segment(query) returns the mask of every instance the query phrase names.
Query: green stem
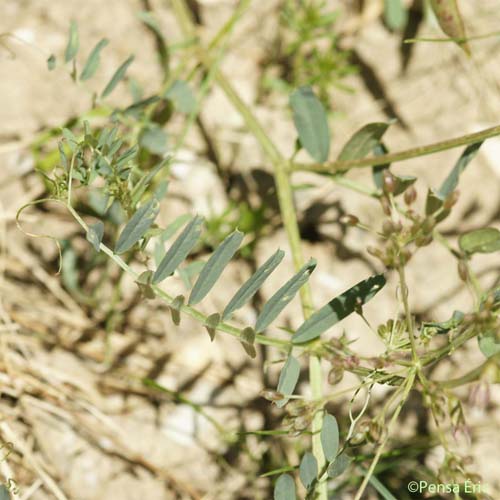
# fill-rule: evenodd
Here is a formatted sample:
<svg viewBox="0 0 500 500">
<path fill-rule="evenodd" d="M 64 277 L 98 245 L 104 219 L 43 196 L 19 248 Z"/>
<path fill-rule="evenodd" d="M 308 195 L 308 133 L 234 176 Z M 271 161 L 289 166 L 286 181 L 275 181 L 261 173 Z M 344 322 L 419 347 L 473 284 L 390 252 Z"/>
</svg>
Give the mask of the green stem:
<svg viewBox="0 0 500 500">
<path fill-rule="evenodd" d="M 410 308 L 408 300 L 408 288 L 406 282 L 404 267 L 402 264 L 398 268 L 399 277 L 403 303 L 408 332 L 412 353 L 414 363 L 418 363 L 418 357 L 416 348 L 414 330 L 414 326 Z"/>
<path fill-rule="evenodd" d="M 416 373 L 414 369 L 410 371 L 406 384 L 404 392 L 397 408 L 392 416 L 387 428 L 387 434 L 379 446 L 375 455 L 361 485 L 358 490 L 353 500 L 361 500 L 361 499 L 379 461 L 386 444 L 390 436 L 390 433 L 404 405 L 413 386 Z"/>
<path fill-rule="evenodd" d="M 215 80 L 231 103 L 238 111 L 244 120 L 247 127 L 257 140 L 274 167 L 274 175 L 281 214 L 287 235 L 295 269 L 300 269 L 304 261 L 301 244 L 301 240 L 293 198 L 293 192 L 289 177 L 290 170 L 288 163 L 273 142 L 268 136 L 248 106 L 245 104 L 221 71 L 216 69 L 214 75 Z M 322 399 L 322 389 L 321 362 L 319 356 L 311 355 L 309 365 L 309 373 L 313 399 Z M 313 442 L 313 452 L 321 469 L 325 461 L 319 436 L 322 425 L 323 417 L 322 412 L 317 412 L 312 422 Z M 192 35 L 195 30 L 186 7 L 184 0 L 172 0 L 172 5 L 185 34 Z M 301 301 L 304 318 L 307 319 L 313 310 L 313 306 L 310 287 L 307 282 L 300 290 Z M 201 62 L 209 72 L 213 68 L 213 62 L 206 54 L 200 45 L 198 52 Z M 327 500 L 327 487 L 326 482 L 318 485 L 318 500 Z"/>
<path fill-rule="evenodd" d="M 323 163 L 316 163 L 306 164 L 296 163 L 291 166 L 293 171 L 304 171 L 315 172 L 323 174 L 334 174 L 356 168 L 368 167 L 408 160 L 414 158 L 432 154 L 462 146 L 469 145 L 478 142 L 500 135 L 500 125 L 475 133 L 469 134 L 452 139 L 443 141 L 398 152 L 378 156 L 346 161 L 338 161 Z"/>
</svg>

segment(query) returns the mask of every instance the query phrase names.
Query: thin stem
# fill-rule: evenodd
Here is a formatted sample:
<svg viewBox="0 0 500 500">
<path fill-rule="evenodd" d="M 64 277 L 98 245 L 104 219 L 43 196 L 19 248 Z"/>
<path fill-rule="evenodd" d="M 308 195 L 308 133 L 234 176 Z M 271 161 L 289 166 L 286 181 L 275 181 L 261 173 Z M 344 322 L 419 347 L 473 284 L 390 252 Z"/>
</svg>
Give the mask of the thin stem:
<svg viewBox="0 0 500 500">
<path fill-rule="evenodd" d="M 416 373 L 414 369 L 410 371 L 402 398 L 392 416 L 387 428 L 387 434 L 379 446 L 376 453 L 360 487 L 357 492 L 353 500 L 359 500 L 361 499 L 381 456 L 386 444 L 387 444 L 392 428 L 398 417 L 404 405 L 413 386 Z"/>
<path fill-rule="evenodd" d="M 409 338 L 411 346 L 413 360 L 416 364 L 418 362 L 418 358 L 415 341 L 414 329 L 414 325 L 408 300 L 408 288 L 406 282 L 404 267 L 402 264 L 398 268 L 399 277 L 403 303 Z"/>
<path fill-rule="evenodd" d="M 479 132 L 465 135 L 452 139 L 443 141 L 398 152 L 378 156 L 346 161 L 338 161 L 323 163 L 316 163 L 306 164 L 296 163 L 291 166 L 292 171 L 304 171 L 315 172 L 325 174 L 335 174 L 355 168 L 360 168 L 387 164 L 406 160 L 427 155 L 486 140 L 486 139 L 500 135 L 500 125 L 483 130 Z"/>
</svg>

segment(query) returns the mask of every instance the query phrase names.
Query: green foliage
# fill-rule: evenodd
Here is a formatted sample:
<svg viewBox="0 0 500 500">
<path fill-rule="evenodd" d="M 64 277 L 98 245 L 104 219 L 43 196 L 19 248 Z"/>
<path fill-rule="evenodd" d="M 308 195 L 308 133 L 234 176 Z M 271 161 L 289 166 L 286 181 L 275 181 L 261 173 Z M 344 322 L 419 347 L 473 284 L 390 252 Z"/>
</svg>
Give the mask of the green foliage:
<svg viewBox="0 0 500 500">
<path fill-rule="evenodd" d="M 287 474 L 282 474 L 276 482 L 274 492 L 273 500 L 292 500 L 296 499 L 296 493 L 295 484 L 292 477 Z"/>
<path fill-rule="evenodd" d="M 314 159 L 318 162 L 325 162 L 328 158 L 330 143 L 330 134 L 326 114 L 322 104 L 316 97 L 310 87 L 301 87 L 292 94 L 290 98 L 290 104 L 293 111 L 293 117 L 299 138 L 301 144 Z"/>
<path fill-rule="evenodd" d="M 343 82 L 346 76 L 356 72 L 356 68 L 349 60 L 350 56 L 349 52 L 340 48 L 336 27 L 336 22 L 340 12 L 327 9 L 327 2 L 323 0 L 285 0 L 281 10 L 280 27 L 277 36 L 275 53 L 271 54 L 267 64 L 270 70 L 278 69 L 278 77 L 274 76 L 274 71 L 269 71 L 264 78 L 264 87 L 268 89 L 277 89 L 287 93 L 298 87 L 307 86 L 313 86 L 317 89 L 320 100 L 326 104 L 330 102 L 332 86 L 345 90 L 349 90 Z"/>
<path fill-rule="evenodd" d="M 300 373 L 300 365 L 298 361 L 291 355 L 289 355 L 280 373 L 278 385 L 277 389 L 278 393 L 287 396 L 292 394 L 298 381 Z M 287 402 L 289 398 L 281 398 L 276 403 L 278 407 L 284 406 Z"/>
<path fill-rule="evenodd" d="M 146 98 L 137 83 L 133 87 L 133 102 L 111 111 L 98 105 L 124 80 L 133 55 L 118 68 L 100 95 L 92 95 L 92 110 L 47 135 L 43 146 L 37 146 L 44 178 L 52 197 L 62 203 L 85 231 L 86 239 L 97 253 L 91 252 L 92 265 L 103 270 L 105 255 L 132 277 L 144 298 L 158 298 L 168 306 L 175 326 L 187 315 L 207 330 L 212 341 L 221 332 L 236 338 L 250 358 L 257 358 L 257 343 L 271 348 L 262 355 L 266 363 L 283 362 L 276 389 L 264 393 L 284 414 L 281 428 L 251 431 L 255 436 L 291 436 L 301 464 L 281 464 L 266 475 L 281 474 L 274 487 L 274 500 L 297 498 L 293 475 L 297 473 L 310 498 L 326 499 L 326 485 L 347 490 L 356 484 L 361 499 L 369 483 L 386 499 L 393 495 L 379 478 L 378 463 L 406 450 L 386 450 L 389 435 L 411 391 L 420 391 L 426 410 L 440 429 L 456 430 L 462 425 L 463 411 L 444 383 L 434 379 L 430 368 L 476 337 L 482 352 L 493 365 L 500 350 L 498 339 L 499 290 L 483 290 L 468 263 L 474 254 L 500 250 L 500 231 L 492 226 L 461 234 L 456 251 L 439 231 L 439 223 L 447 218 L 456 202 L 460 175 L 473 159 L 487 134 L 474 134 L 448 146 L 441 143 L 391 156 L 382 141 L 389 123 L 370 123 L 357 130 L 340 151 L 337 162 L 329 162 L 330 142 L 327 103 L 328 89 L 350 70 L 333 32 L 336 13 L 324 13 L 326 3 L 313 0 L 306 2 L 286 1 L 283 18 L 295 36 L 284 51 L 292 61 L 290 104 L 300 144 L 316 163 L 303 166 L 284 159 L 250 111 L 215 66 L 198 39 L 192 41 L 199 64 L 189 74 L 181 64 L 170 78 L 170 51 L 158 20 L 150 13 L 142 13 L 139 19 L 155 33 L 166 78 L 159 90 Z M 279 248 L 235 291 L 224 309 L 207 315 L 196 307 L 214 288 L 238 250 L 241 258 L 249 258 L 267 220 L 264 203 L 256 208 L 248 202 L 232 202 L 224 214 L 205 218 L 188 214 L 179 215 L 162 227 L 155 221 L 169 184 L 177 181 L 170 174 L 170 162 L 184 142 L 185 133 L 177 134 L 170 121 L 174 115 L 189 131 L 202 104 L 202 95 L 192 90 L 199 70 L 203 87 L 217 82 L 243 117 L 248 128 L 260 142 L 274 168 L 281 217 L 288 235 L 294 264 L 284 284 L 266 300 L 261 288 L 285 257 Z M 304 265 L 300 255 L 298 218 L 292 201 L 294 193 L 291 176 L 295 170 L 323 167 L 324 182 L 342 182 L 349 186 L 358 186 L 347 177 L 349 168 L 360 158 L 367 162 L 357 166 L 371 167 L 376 190 L 359 189 L 380 205 L 382 228 L 372 227 L 352 215 L 342 218 L 361 231 L 370 231 L 378 241 L 365 252 L 377 259 L 375 273 L 314 311 L 308 282 L 317 262 L 312 258 Z M 414 254 L 430 243 L 441 242 L 459 264 L 459 276 L 469 285 L 473 298 L 469 312 L 454 311 L 448 321 L 422 321 L 411 312 L 405 269 Z M 326 335 L 329 329 L 354 312 L 362 315 L 362 307 L 383 289 L 390 274 L 397 280 L 399 308 L 396 316 L 371 327 L 385 347 L 383 354 L 357 356 L 346 334 Z M 460 145 L 467 147 L 439 189 L 429 189 L 423 210 L 415 206 L 417 177 L 410 175 L 394 175 L 390 163 Z M 348 371 L 360 379 L 345 410 L 339 406 L 338 419 L 326 412 L 326 404 L 339 396 L 321 393 L 322 371 L 329 364 L 329 384 L 336 385 Z M 79 298 L 83 295 L 79 271 L 80 258 L 71 242 L 62 243 L 63 283 L 69 292 Z M 278 338 L 269 328 L 300 291 L 304 320 L 297 328 L 288 324 Z M 233 313 L 257 296 L 262 303 L 254 326 L 231 324 Z M 87 81 L 95 75 L 106 39 L 102 39 L 89 54 L 79 78 Z M 402 2 L 385 2 L 385 20 L 392 29 L 401 29 L 405 22 Z M 72 22 L 64 59 L 72 64 L 75 83 L 79 42 L 77 24 Z M 376 415 L 369 406 L 371 391 L 376 384 L 385 384 L 392 392 Z M 300 379 L 302 361 L 308 361 L 312 396 L 293 395 Z M 184 294 L 169 295 L 167 279 L 175 273 L 185 286 Z M 341 476 L 355 460 L 358 464 L 347 481 L 327 481 Z M 481 369 L 475 369 L 467 383 L 487 378 Z M 466 469 L 461 463 L 453 471 L 461 481 Z M 328 40 L 326 51 L 314 45 L 322 36 Z M 449 455 L 444 430 L 439 435 L 440 443 Z M 46 146 L 55 136 L 61 139 L 53 150 Z M 313 434 L 312 453 L 303 438 Z M 49 69 L 55 67 L 55 56 L 48 60 Z M 240 248 L 246 234 L 251 242 Z M 202 255 L 214 250 L 206 262 Z M 446 461 L 443 472 L 453 470 Z M 356 404 L 365 392 L 365 403 Z M 81 214 L 93 220 L 88 224 Z M 434 346 L 433 340 L 445 342 Z"/>
</svg>

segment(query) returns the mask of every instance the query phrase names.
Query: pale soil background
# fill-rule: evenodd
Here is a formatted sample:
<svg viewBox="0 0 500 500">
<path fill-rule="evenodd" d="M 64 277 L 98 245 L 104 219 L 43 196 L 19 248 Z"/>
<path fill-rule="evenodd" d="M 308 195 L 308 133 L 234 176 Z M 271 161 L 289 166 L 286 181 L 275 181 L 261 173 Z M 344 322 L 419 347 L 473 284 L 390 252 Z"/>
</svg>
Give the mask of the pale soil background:
<svg viewBox="0 0 500 500">
<path fill-rule="evenodd" d="M 82 50 L 88 51 L 104 35 L 111 41 L 102 58 L 103 64 L 91 85 L 101 89 L 119 63 L 131 53 L 137 55 L 129 73 L 151 92 L 161 81 L 152 38 L 136 17 L 142 2 L 129 0 L 45 1 L 0 0 L 1 30 L 29 43 L 9 39 L 7 49 L 0 47 L 0 289 L 1 439 L 13 442 L 16 453 L 0 465 L 2 475 L 14 478 L 22 490 L 17 498 L 120 499 L 204 498 L 209 499 L 266 498 L 266 480 L 254 479 L 267 443 L 249 440 L 253 458 L 233 453 L 211 423 L 184 405 L 178 405 L 135 384 L 132 378 L 155 372 L 158 382 L 200 404 L 227 430 L 237 430 L 242 418 L 246 429 L 261 429 L 266 419 L 280 415 L 258 396 L 264 382 L 257 362 L 250 362 L 237 342 L 221 337 L 212 344 L 201 326 L 187 318 L 175 329 L 160 302 L 149 301 L 131 311 L 126 326 L 110 333 L 109 348 L 116 365 L 104 373 L 105 336 L 101 323 L 106 305 L 90 316 L 53 273 L 54 247 L 47 241 L 29 239 L 16 229 L 14 218 L 17 208 L 43 193 L 43 185 L 35 174 L 28 144 L 42 128 L 57 126 L 88 107 L 88 94 L 74 85 L 63 71 L 47 72 L 45 57 L 64 50 L 70 19 L 78 20 Z M 333 104 L 339 116 L 331 121 L 333 157 L 351 133 L 367 122 L 389 119 L 384 110 L 390 102 L 401 121 L 388 130 L 386 143 L 395 150 L 461 135 L 500 123 L 500 40 L 493 38 L 474 44 L 474 61 L 467 61 L 453 44 L 417 44 L 406 73 L 402 73 L 398 41 L 376 20 L 366 20 L 348 42 L 376 74 L 384 89 L 385 99 L 374 99 L 359 75 L 348 77 L 354 93 L 334 91 Z M 344 252 L 336 248 L 341 232 L 337 219 L 343 213 L 354 213 L 364 222 L 374 224 L 381 216 L 373 201 L 311 175 L 299 174 L 296 183 L 309 182 L 318 187 L 297 196 L 297 207 L 316 221 L 321 241 L 304 243 L 304 253 L 319 260 L 312 282 L 316 307 L 374 271 L 377 262 L 356 257 L 370 243 L 364 233 L 351 229 L 343 240 Z M 276 29 L 278 1 L 257 1 L 236 28 L 222 68 L 286 155 L 292 152 L 295 133 L 284 94 L 257 102 L 260 65 Z M 418 253 L 409 266 L 410 299 L 415 313 L 438 320 L 447 319 L 453 310 L 470 308 L 470 296 L 458 279 L 454 263 L 436 243 Z M 459 206 L 443 226 L 453 241 L 459 231 L 500 223 L 500 139 L 490 139 L 461 179 Z M 204 145 L 197 133 L 192 133 L 178 163 L 178 179 L 171 187 L 173 195 L 159 217 L 163 224 L 188 211 L 222 213 L 230 198 L 212 165 L 204 158 Z M 206 101 L 201 115 L 225 162 L 232 157 L 234 170 L 247 177 L 254 168 L 269 170 L 269 164 L 219 89 L 212 91 Z M 467 416 L 473 430 L 473 445 L 457 442 L 460 453 L 470 453 L 493 496 L 500 491 L 498 474 L 500 441 L 498 405 L 500 394 L 493 386 L 488 409 L 471 409 Z M 459 149 L 399 164 L 395 172 L 420 175 L 417 186 L 421 204 L 427 187 L 439 185 L 459 155 Z M 500 1 L 461 1 L 470 34 L 496 31 L 500 22 Z M 220 309 L 252 271 L 242 260 L 232 264 L 204 306 L 209 313 Z M 209 40 L 233 11 L 234 1 L 199 0 L 203 39 Z M 53 213 L 31 212 L 24 219 L 39 232 L 72 236 L 78 229 L 56 206 Z M 358 339 L 354 348 L 363 355 L 380 351 L 382 346 L 359 318 L 351 318 L 333 331 Z M 476 343 L 472 343 L 437 370 L 436 379 L 455 377 L 483 361 Z M 369 319 L 378 323 L 396 310 L 394 281 L 366 308 Z M 260 240 L 254 260 L 259 264 L 278 247 L 288 249 L 282 228 Z M 179 40 L 180 34 L 166 2 L 151 1 L 168 40 Z M 486 287 L 499 278 L 498 256 L 476 258 L 473 263 Z M 291 260 L 287 260 L 264 287 L 263 301 L 289 276 Z M 295 328 L 300 322 L 300 308 L 296 299 L 281 316 L 281 323 Z M 255 310 L 248 306 L 238 316 L 247 324 L 255 317 Z M 317 222 L 314 211 L 320 202 L 331 206 Z M 351 177 L 370 184 L 369 171 L 358 170 Z M 111 99 L 117 104 L 128 96 L 123 87 Z M 343 9 L 349 2 L 328 2 Z M 291 451 L 290 463 L 299 459 Z M 272 382 L 277 372 L 269 371 Z"/>
</svg>

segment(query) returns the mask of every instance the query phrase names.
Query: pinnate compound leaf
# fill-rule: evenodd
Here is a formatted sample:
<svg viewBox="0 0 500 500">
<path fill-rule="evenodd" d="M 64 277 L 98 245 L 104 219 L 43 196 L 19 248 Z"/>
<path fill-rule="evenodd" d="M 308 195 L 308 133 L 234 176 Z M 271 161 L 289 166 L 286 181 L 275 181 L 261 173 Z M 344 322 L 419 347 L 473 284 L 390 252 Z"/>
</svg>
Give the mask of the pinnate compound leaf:
<svg viewBox="0 0 500 500">
<path fill-rule="evenodd" d="M 302 483 L 306 489 L 309 489 L 311 485 L 317 477 L 318 470 L 317 461 L 313 454 L 307 451 L 303 456 L 300 464 L 299 471 L 299 476 Z"/>
<path fill-rule="evenodd" d="M 351 461 L 350 457 L 344 452 L 337 456 L 335 460 L 330 464 L 327 471 L 328 477 L 335 478 L 341 475 L 347 468 L 350 465 Z"/>
<path fill-rule="evenodd" d="M 476 155 L 483 142 L 482 141 L 467 146 L 461 155 L 459 159 L 450 173 L 443 183 L 438 191 L 439 197 L 443 200 L 453 192 L 458 187 L 459 177 L 470 162 Z"/>
<path fill-rule="evenodd" d="M 202 269 L 190 295 L 188 303 L 194 305 L 200 302 L 208 293 L 212 288 L 224 269 L 227 265 L 238 249 L 243 239 L 244 235 L 241 231 L 235 231 L 225 238 L 224 240 L 211 256 Z"/>
<path fill-rule="evenodd" d="M 307 281 L 316 266 L 316 259 L 310 259 L 301 269 L 274 294 L 264 306 L 256 321 L 255 329 L 257 333 L 262 332 L 279 314 L 293 298 L 298 291 Z"/>
<path fill-rule="evenodd" d="M 261 266 L 257 270 L 236 293 L 225 308 L 222 316 L 223 320 L 227 319 L 236 310 L 240 308 L 253 297 L 260 288 L 264 282 L 276 268 L 282 260 L 284 256 L 284 252 L 280 249 L 274 254 Z"/>
<path fill-rule="evenodd" d="M 77 22 L 73 20 L 70 25 L 69 36 L 68 41 L 65 52 L 65 61 L 66 63 L 72 60 L 76 55 L 78 51 L 79 47 L 79 42 L 78 27 Z"/>
<path fill-rule="evenodd" d="M 94 224 L 89 226 L 88 229 L 86 238 L 92 245 L 98 253 L 100 249 L 100 245 L 104 232 L 104 227 L 103 222 L 99 221 Z"/>
<path fill-rule="evenodd" d="M 466 33 L 462 17 L 457 4 L 457 0 L 430 0 L 431 6 L 435 14 L 441 28 L 443 32 L 451 38 L 455 39 L 456 43 L 470 56 L 471 52 L 466 40 Z"/>
<path fill-rule="evenodd" d="M 90 53 L 81 73 L 80 78 L 83 81 L 90 79 L 94 75 L 98 68 L 100 63 L 100 52 L 109 44 L 109 40 L 104 38 L 99 41 Z"/>
<path fill-rule="evenodd" d="M 290 105 L 292 109 L 294 123 L 299 136 L 300 143 L 310 155 L 314 159 L 318 162 L 325 162 L 328 158 L 330 146 L 330 135 L 326 113 L 323 106 L 310 87 L 307 86 L 298 88 L 290 97 Z"/>
<path fill-rule="evenodd" d="M 139 208 L 125 226 L 121 233 L 115 248 L 115 253 L 121 254 L 127 251 L 140 240 L 151 226 L 159 212 L 160 207 L 157 199 L 153 198 Z"/>
<path fill-rule="evenodd" d="M 277 392 L 284 395 L 292 395 L 299 378 L 300 372 L 300 365 L 297 359 L 290 355 L 289 355 L 281 371 L 278 383 Z M 277 401 L 276 405 L 281 408 L 288 402 L 289 398 L 284 398 Z"/>
<path fill-rule="evenodd" d="M 288 474 L 282 474 L 276 482 L 273 496 L 274 500 L 296 500 L 296 489 L 294 481 L 292 477 Z"/>
<path fill-rule="evenodd" d="M 164 256 L 153 277 L 153 283 L 158 283 L 171 275 L 186 258 L 198 241 L 201 234 L 201 227 L 203 223 L 203 218 L 199 216 L 195 216 L 185 228 Z"/>
<path fill-rule="evenodd" d="M 338 161 L 345 161 L 359 159 L 364 157 L 373 150 L 379 144 L 382 137 L 389 126 L 389 123 L 378 122 L 365 125 L 354 134 L 343 147 L 338 157 Z"/>
<path fill-rule="evenodd" d="M 337 454 L 339 446 L 339 430 L 338 426 L 337 421 L 333 415 L 327 414 L 323 418 L 323 424 L 320 435 L 324 455 L 327 461 L 330 462 L 334 460 Z"/>
<path fill-rule="evenodd" d="M 100 98 L 105 98 L 113 91 L 120 81 L 124 79 L 126 72 L 128 68 L 132 63 L 135 57 L 132 54 L 115 72 L 103 91 Z"/>
<path fill-rule="evenodd" d="M 360 282 L 339 296 L 334 298 L 327 304 L 317 311 L 301 325 L 292 338 L 292 342 L 296 344 L 306 342 L 314 339 L 318 337 L 325 331 L 349 315 L 364 304 L 370 300 L 382 289 L 386 282 L 384 274 L 378 274 Z"/>
<path fill-rule="evenodd" d="M 467 254 L 482 253 L 491 253 L 500 250 L 500 231 L 495 228 L 487 227 L 489 228 L 483 228 L 469 232 L 460 236 L 459 239 L 459 245 L 462 251 Z"/>
</svg>

